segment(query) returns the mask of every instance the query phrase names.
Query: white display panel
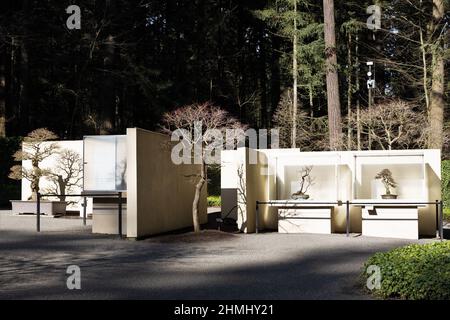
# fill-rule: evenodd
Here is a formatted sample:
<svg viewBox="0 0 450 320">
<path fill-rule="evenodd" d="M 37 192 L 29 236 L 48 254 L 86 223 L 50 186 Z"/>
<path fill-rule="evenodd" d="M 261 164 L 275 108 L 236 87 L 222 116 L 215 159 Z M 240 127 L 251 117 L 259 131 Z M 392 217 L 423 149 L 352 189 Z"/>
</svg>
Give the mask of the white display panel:
<svg viewBox="0 0 450 320">
<path fill-rule="evenodd" d="M 94 136 L 84 138 L 84 191 L 100 192 L 117 191 L 126 191 L 126 136 Z"/>
<path fill-rule="evenodd" d="M 337 192 L 336 181 L 336 166 L 329 166 L 317 165 L 312 167 L 311 176 L 314 181 L 307 192 L 308 195 L 310 195 L 310 199 L 315 201 L 324 200 L 336 199 Z M 304 166 L 286 166 L 284 169 L 283 183 L 280 183 L 280 191 L 281 199 L 291 199 L 292 194 L 300 190 L 300 173 Z"/>
<path fill-rule="evenodd" d="M 336 154 L 328 154 L 321 157 L 313 154 L 296 154 L 296 155 L 281 157 L 275 159 L 276 172 L 277 178 L 276 184 L 277 192 L 276 200 L 287 200 L 292 198 L 292 194 L 299 191 L 300 183 L 300 172 L 306 167 L 312 167 L 311 176 L 314 181 L 307 193 L 310 197 L 310 200 L 319 201 L 336 201 L 340 195 L 339 184 L 337 183 L 340 179 L 340 157 Z"/>
</svg>

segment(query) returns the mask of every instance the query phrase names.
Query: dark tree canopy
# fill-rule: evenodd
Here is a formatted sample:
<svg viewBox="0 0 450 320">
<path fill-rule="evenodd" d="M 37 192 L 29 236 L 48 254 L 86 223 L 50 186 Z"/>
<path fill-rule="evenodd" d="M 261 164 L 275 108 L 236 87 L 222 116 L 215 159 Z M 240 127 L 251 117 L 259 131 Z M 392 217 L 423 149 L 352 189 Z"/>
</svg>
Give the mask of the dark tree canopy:
<svg viewBox="0 0 450 320">
<path fill-rule="evenodd" d="M 292 1 L 254 0 L 106 0 L 100 1 L 80 0 L 75 3 L 81 8 L 81 30 L 68 30 L 65 23 L 69 15 L 65 10 L 73 1 L 41 0 L 5 0 L 0 3 L 0 128 L 6 122 L 6 136 L 23 136 L 35 128 L 48 127 L 62 138 L 77 139 L 87 134 L 122 133 L 126 127 L 157 128 L 163 114 L 184 105 L 209 101 L 221 107 L 241 121 L 256 129 L 271 127 L 282 93 L 292 88 L 292 48 L 289 5 Z M 367 8 L 373 1 L 353 1 L 335 0 L 337 70 L 339 78 L 343 133 L 347 134 L 345 117 L 368 107 L 366 61 L 375 61 L 377 86 L 373 93 L 375 103 L 382 103 L 387 99 L 402 99 L 420 106 L 423 112 L 427 111 L 427 88 L 431 90 L 433 61 L 439 53 L 447 63 L 449 35 L 448 16 L 438 21 L 433 16 L 433 0 L 424 0 L 420 6 L 414 1 L 378 1 L 383 10 L 381 29 L 375 33 L 367 28 Z M 299 112 L 318 119 L 327 116 L 327 95 L 324 65 L 323 1 L 298 0 L 298 70 Z M 449 94 L 448 63 L 445 72 L 445 95 Z M 357 129 L 348 131 L 348 137 L 356 140 Z M 424 61 L 428 70 L 428 80 L 424 80 Z M 420 43 L 420 29 L 424 38 L 424 47 Z M 261 18 L 262 11 L 267 19 Z"/>
</svg>

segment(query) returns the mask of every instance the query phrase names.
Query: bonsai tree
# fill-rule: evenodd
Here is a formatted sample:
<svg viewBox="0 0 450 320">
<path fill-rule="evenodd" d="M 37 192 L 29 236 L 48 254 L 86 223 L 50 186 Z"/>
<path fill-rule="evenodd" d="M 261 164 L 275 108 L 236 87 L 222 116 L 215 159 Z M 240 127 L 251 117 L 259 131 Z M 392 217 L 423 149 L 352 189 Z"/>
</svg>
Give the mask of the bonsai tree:
<svg viewBox="0 0 450 320">
<path fill-rule="evenodd" d="M 385 195 L 389 196 L 393 195 L 391 193 L 391 188 L 396 188 L 397 186 L 397 184 L 394 179 L 392 175 L 392 172 L 388 169 L 384 169 L 376 175 L 375 179 L 380 180 L 383 184 L 386 190 L 386 194 Z"/>
<path fill-rule="evenodd" d="M 49 169 L 43 168 L 40 167 L 41 162 L 56 152 L 59 148 L 56 143 L 46 143 L 46 141 L 58 139 L 56 134 L 44 128 L 37 129 L 28 134 L 28 136 L 24 138 L 22 149 L 14 153 L 13 157 L 17 162 L 26 161 L 31 161 L 32 169 L 27 169 L 20 165 L 13 166 L 10 170 L 9 178 L 16 180 L 26 179 L 30 181 L 32 194 L 31 199 L 36 201 L 39 190 L 39 185 L 40 179 L 47 176 L 51 173 Z"/>
<path fill-rule="evenodd" d="M 240 122 L 232 117 L 225 111 L 218 107 L 208 102 L 201 104 L 195 104 L 186 106 L 165 114 L 163 117 L 162 131 L 171 135 L 175 131 L 179 131 L 182 136 L 184 145 L 190 150 L 194 150 L 200 144 L 202 149 L 200 153 L 200 173 L 189 177 L 195 179 L 195 193 L 192 208 L 194 232 L 200 232 L 199 213 L 200 196 L 203 188 L 207 180 L 207 160 L 211 152 L 217 148 L 219 143 L 214 136 L 209 133 L 212 130 L 220 131 L 224 134 L 227 129 L 231 129 L 246 128 Z M 201 124 L 200 128 L 196 128 L 195 124 Z"/>
<path fill-rule="evenodd" d="M 53 194 L 58 194 L 58 197 L 61 202 L 66 202 L 66 194 L 72 192 L 74 188 L 81 188 L 83 166 L 80 154 L 70 149 L 65 149 L 60 151 L 56 167 L 49 174 L 47 178 L 53 184 L 47 188 L 46 192 Z"/>
<path fill-rule="evenodd" d="M 300 190 L 292 195 L 294 196 L 292 197 L 299 197 L 305 199 L 309 199 L 309 197 L 307 193 L 309 189 L 314 183 L 314 179 L 311 175 L 312 169 L 313 171 L 313 166 L 306 166 L 301 169 L 300 174 Z"/>
</svg>

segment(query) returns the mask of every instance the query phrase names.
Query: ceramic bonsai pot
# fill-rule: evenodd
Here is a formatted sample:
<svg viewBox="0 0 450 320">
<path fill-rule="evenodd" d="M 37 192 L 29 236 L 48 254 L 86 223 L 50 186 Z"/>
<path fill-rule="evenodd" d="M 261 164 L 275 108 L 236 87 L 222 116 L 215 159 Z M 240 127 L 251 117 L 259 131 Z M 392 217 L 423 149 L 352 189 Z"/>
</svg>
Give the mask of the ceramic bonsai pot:
<svg viewBox="0 0 450 320">
<path fill-rule="evenodd" d="M 382 199 L 389 200 L 396 200 L 398 197 L 398 195 L 389 194 L 391 195 L 385 194 L 387 195 L 382 195 Z"/>
<path fill-rule="evenodd" d="M 307 200 L 311 197 L 309 195 L 303 194 L 294 194 L 293 196 L 292 194 L 292 199 L 295 200 Z"/>
</svg>

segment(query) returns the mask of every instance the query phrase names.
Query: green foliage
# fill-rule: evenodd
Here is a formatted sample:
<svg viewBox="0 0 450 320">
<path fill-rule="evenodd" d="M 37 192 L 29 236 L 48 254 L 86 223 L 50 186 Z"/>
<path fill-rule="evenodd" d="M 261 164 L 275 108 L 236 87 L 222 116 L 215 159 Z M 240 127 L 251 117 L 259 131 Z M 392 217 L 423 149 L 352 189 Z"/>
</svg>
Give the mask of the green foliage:
<svg viewBox="0 0 450 320">
<path fill-rule="evenodd" d="M 9 171 L 11 166 L 15 164 L 12 154 L 18 149 L 20 148 L 21 142 L 21 138 L 12 137 L 10 138 L 1 138 L 0 141 L 0 202 L 0 208 L 9 207 L 9 200 L 17 200 L 21 198 L 20 191 L 20 181 L 14 181 L 8 178 Z"/>
<path fill-rule="evenodd" d="M 444 160 L 446 161 L 442 161 L 442 196 L 444 203 L 444 207 L 448 209 L 450 209 L 450 160 Z"/>
<path fill-rule="evenodd" d="M 365 280 L 368 276 L 366 272 L 368 267 L 372 265 L 380 267 L 382 277 L 380 290 L 375 290 L 374 294 L 383 298 L 396 298 L 416 300 L 430 299 L 433 300 L 450 299 L 450 242 L 446 241 L 422 245 L 412 245 L 402 248 L 398 248 L 386 253 L 378 253 L 373 256 L 366 262 L 362 276 Z"/>
<path fill-rule="evenodd" d="M 449 221 L 450 221 L 450 208 L 445 208 L 444 211 L 444 220 Z"/>
<path fill-rule="evenodd" d="M 297 0 L 298 10 L 296 14 L 294 11 L 294 0 L 282 0 L 272 3 L 264 9 L 254 11 L 254 15 L 263 21 L 274 30 L 273 32 L 284 39 L 289 42 L 289 46 L 284 49 L 284 54 L 282 58 L 283 67 L 286 73 L 292 73 L 292 43 L 295 33 L 298 38 L 298 71 L 300 79 L 299 87 L 306 89 L 300 92 L 306 98 L 311 94 L 315 97 L 324 92 L 323 88 L 324 68 L 324 52 L 325 48 L 323 36 L 323 26 L 320 15 L 322 8 L 313 2 L 304 0 Z M 297 30 L 294 29 L 294 19 L 297 19 Z"/>
<path fill-rule="evenodd" d="M 209 196 L 207 199 L 208 207 L 220 207 L 221 205 L 221 197 L 219 196 Z"/>
</svg>

